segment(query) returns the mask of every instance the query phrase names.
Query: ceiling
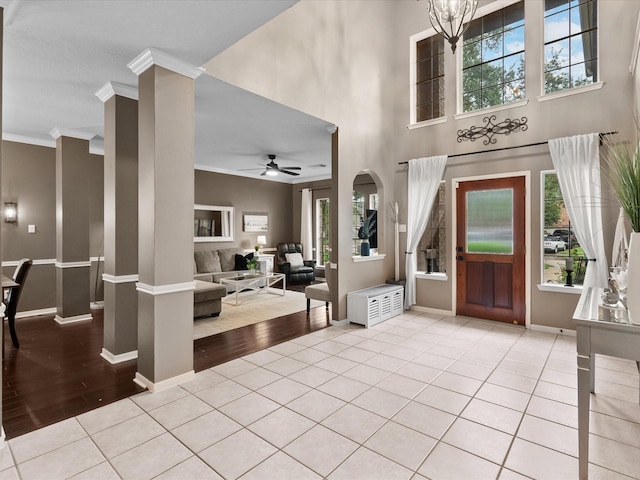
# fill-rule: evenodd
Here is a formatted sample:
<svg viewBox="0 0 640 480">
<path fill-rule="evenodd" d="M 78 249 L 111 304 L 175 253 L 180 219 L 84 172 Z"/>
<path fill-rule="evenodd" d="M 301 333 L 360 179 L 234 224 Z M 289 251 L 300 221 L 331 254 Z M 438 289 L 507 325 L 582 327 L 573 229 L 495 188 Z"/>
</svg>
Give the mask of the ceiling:
<svg viewBox="0 0 640 480">
<path fill-rule="evenodd" d="M 151 46 L 199 67 L 248 34 L 295 4 L 298 0 L 0 0 L 0 5 L 5 7 L 3 111 L 3 139 L 49 146 L 55 145 L 50 133 L 54 128 L 74 130 L 96 135 L 90 142 L 92 152 L 102 153 L 104 105 L 94 94 L 109 81 L 137 88 L 137 78 L 126 65 Z M 249 176 L 291 183 L 330 177 L 330 123 L 288 108 L 204 74 L 196 80 L 196 168 Z M 281 167 L 301 166 L 301 175 L 296 177 L 280 174 L 276 177 L 260 176 L 268 154 L 278 155 L 276 161 Z"/>
</svg>

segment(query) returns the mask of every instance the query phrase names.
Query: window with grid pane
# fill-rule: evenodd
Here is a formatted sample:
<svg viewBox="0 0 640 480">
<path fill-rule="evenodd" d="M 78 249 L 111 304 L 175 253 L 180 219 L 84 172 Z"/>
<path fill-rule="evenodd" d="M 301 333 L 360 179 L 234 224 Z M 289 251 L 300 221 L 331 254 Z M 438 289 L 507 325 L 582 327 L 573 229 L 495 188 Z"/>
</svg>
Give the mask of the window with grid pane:
<svg viewBox="0 0 640 480">
<path fill-rule="evenodd" d="M 524 1 L 520 1 L 505 8 L 473 20 L 464 35 L 462 52 L 463 58 L 462 72 L 463 88 L 462 106 L 464 112 L 472 111 L 509 103 L 524 99 L 525 93 Z"/>
<path fill-rule="evenodd" d="M 444 38 L 439 35 L 435 35 L 424 39 L 418 42 L 416 46 L 417 51 L 416 86 L 416 120 L 419 122 L 434 119 L 444 116 Z"/>
<path fill-rule="evenodd" d="M 597 74 L 598 47 L 597 42 L 597 0 L 545 0 L 544 39 L 544 65 L 545 79 L 544 83 L 545 93 L 549 93 L 590 84 L 598 81 Z"/>
<path fill-rule="evenodd" d="M 417 259 L 417 265 L 418 271 L 433 273 L 437 272 L 446 273 L 447 240 L 446 235 L 446 221 L 445 212 L 446 208 L 445 197 L 446 192 L 445 187 L 445 182 L 441 182 L 432 208 L 430 217 L 419 244 L 419 253 Z"/>
</svg>

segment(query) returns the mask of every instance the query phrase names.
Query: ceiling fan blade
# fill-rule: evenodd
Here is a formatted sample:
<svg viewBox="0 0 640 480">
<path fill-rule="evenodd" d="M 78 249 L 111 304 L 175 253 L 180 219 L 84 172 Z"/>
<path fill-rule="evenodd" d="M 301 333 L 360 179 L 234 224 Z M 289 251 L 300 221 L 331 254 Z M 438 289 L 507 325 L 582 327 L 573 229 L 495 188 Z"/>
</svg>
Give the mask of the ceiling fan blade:
<svg viewBox="0 0 640 480">
<path fill-rule="evenodd" d="M 259 170 L 263 170 L 264 168 L 265 167 L 261 167 L 259 168 L 253 168 L 239 169 L 236 171 L 244 171 Z"/>
<path fill-rule="evenodd" d="M 280 167 L 280 170 L 301 170 L 301 167 Z"/>
<path fill-rule="evenodd" d="M 279 171 L 286 174 L 296 176 L 300 175 L 301 174 L 289 171 L 282 169 L 279 170 Z"/>
<path fill-rule="evenodd" d="M 267 174 L 267 170 L 263 171 L 260 175 L 261 176 L 265 176 Z"/>
</svg>

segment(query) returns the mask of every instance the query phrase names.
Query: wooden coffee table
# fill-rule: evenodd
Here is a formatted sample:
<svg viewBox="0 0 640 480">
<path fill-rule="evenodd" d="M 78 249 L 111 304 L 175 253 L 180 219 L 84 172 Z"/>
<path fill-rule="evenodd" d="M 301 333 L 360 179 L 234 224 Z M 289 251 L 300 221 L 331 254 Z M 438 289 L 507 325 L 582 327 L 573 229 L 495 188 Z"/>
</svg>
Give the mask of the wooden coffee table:
<svg viewBox="0 0 640 480">
<path fill-rule="evenodd" d="M 286 292 L 286 276 L 282 273 L 257 273 L 219 279 L 222 285 L 232 285 L 235 289 L 234 295 L 235 305 L 239 305 L 241 300 L 245 299 L 258 293 L 277 294 L 269 288 L 279 282 L 282 282 L 282 293 L 276 293 L 284 296 Z M 228 295 L 224 298 L 230 299 L 232 295 Z"/>
</svg>

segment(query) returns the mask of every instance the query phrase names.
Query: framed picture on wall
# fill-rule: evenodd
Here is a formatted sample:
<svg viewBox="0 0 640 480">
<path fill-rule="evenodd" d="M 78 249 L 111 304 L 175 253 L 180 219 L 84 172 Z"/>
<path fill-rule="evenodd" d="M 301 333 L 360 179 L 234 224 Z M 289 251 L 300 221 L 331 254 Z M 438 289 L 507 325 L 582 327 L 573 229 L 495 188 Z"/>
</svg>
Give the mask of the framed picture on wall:
<svg viewBox="0 0 640 480">
<path fill-rule="evenodd" d="M 268 214 L 243 214 L 243 230 L 246 232 L 268 232 Z"/>
</svg>

